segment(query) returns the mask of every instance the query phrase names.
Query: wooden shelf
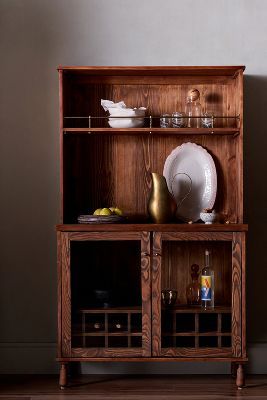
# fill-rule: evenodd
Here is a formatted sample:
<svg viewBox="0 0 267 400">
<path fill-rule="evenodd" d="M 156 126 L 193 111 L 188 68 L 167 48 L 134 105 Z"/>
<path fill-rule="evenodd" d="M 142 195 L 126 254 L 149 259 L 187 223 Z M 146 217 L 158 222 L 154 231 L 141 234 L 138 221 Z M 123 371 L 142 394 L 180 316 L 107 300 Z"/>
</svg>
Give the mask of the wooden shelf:
<svg viewBox="0 0 267 400">
<path fill-rule="evenodd" d="M 123 224 L 60 224 L 56 226 L 56 230 L 63 232 L 92 232 L 96 231 L 107 232 L 105 231 L 114 232 L 127 232 L 131 231 L 135 232 L 139 231 L 164 232 L 232 232 L 245 232 L 249 229 L 247 224 L 212 224 L 210 225 L 202 223 L 186 224 L 173 223 L 167 224 L 135 223 L 137 224 L 129 223 L 125 223 Z"/>
<path fill-rule="evenodd" d="M 153 134 L 157 134 L 161 135 L 165 134 L 182 135 L 224 135 L 238 135 L 240 132 L 239 128 L 122 128 L 118 129 L 112 128 L 63 128 L 64 134 L 123 134 L 127 135 L 132 134 L 138 135 Z"/>
<path fill-rule="evenodd" d="M 213 308 L 205 310 L 201 306 L 197 307 L 178 306 L 176 307 L 162 308 L 162 311 L 176 313 L 183 313 L 190 314 L 188 313 L 197 314 L 214 314 L 231 313 L 231 307 L 229 306 L 217 306 Z"/>
<path fill-rule="evenodd" d="M 142 312 L 142 308 L 137 306 L 135 307 L 114 307 L 100 308 L 80 309 L 78 311 L 79 313 L 86 314 L 123 314 L 140 313 Z"/>
<path fill-rule="evenodd" d="M 95 331 L 97 332 L 90 332 L 88 333 L 84 332 L 77 333 L 73 333 L 72 336 L 79 337 L 122 337 L 120 336 L 127 337 L 141 337 L 143 333 L 139 332 L 130 332 L 126 331 L 114 332 L 99 332 Z"/>
<path fill-rule="evenodd" d="M 230 337 L 231 335 L 231 333 L 225 332 L 216 332 L 218 331 L 210 332 L 206 332 L 200 333 L 202 332 L 197 332 L 191 331 L 193 332 L 188 332 L 168 333 L 164 333 L 163 332 L 162 337 L 183 337 L 187 336 L 194 337 L 212 337 L 225 336 Z"/>
</svg>

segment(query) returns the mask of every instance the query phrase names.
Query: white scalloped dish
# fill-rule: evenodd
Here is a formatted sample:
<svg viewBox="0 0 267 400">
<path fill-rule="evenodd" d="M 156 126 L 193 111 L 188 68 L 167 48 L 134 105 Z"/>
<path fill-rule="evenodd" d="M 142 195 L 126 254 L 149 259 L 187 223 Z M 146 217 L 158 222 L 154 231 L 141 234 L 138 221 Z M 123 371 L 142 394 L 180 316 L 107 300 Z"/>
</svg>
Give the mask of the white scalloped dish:
<svg viewBox="0 0 267 400">
<path fill-rule="evenodd" d="M 186 222 L 190 221 L 197 222 L 200 218 L 200 212 L 206 208 L 213 208 L 215 202 L 217 190 L 217 176 L 216 169 L 213 158 L 203 147 L 196 144 L 188 142 L 181 145 L 174 149 L 166 159 L 164 167 L 163 174 L 166 179 L 169 191 L 173 194 L 177 204 L 177 211 L 176 216 L 180 219 Z"/>
</svg>

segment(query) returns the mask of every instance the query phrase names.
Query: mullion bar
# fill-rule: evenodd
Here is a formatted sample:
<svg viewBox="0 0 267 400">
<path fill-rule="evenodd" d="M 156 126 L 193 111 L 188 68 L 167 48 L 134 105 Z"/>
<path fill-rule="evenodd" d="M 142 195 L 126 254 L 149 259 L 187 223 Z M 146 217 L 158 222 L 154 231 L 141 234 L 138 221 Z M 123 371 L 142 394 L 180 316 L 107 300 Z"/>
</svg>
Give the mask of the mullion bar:
<svg viewBox="0 0 267 400">
<path fill-rule="evenodd" d="M 105 333 L 108 333 L 108 313 L 105 313 Z M 108 342 L 108 335 L 105 335 L 105 348 L 108 348 L 109 343 Z"/>
<path fill-rule="evenodd" d="M 127 315 L 127 322 L 128 338 L 128 346 L 130 349 L 131 345 L 131 336 L 129 335 L 131 332 L 131 315 L 129 312 Z"/>
<path fill-rule="evenodd" d="M 196 333 L 195 340 L 195 348 L 199 348 L 199 334 L 198 336 L 199 332 L 199 315 L 197 312 L 195 315 L 195 335 Z"/>
<path fill-rule="evenodd" d="M 218 346 L 219 348 L 222 347 L 222 339 L 221 335 L 222 331 L 222 314 L 218 313 L 217 319 L 217 323 L 218 339 Z"/>
</svg>

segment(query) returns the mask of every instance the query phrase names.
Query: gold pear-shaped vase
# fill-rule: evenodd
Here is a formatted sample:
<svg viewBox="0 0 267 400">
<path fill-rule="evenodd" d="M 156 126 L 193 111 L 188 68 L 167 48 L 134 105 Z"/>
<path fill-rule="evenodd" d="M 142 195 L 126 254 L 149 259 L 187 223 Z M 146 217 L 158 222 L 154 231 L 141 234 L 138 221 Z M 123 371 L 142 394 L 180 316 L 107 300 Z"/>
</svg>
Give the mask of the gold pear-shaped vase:
<svg viewBox="0 0 267 400">
<path fill-rule="evenodd" d="M 165 177 L 161 175 L 156 173 L 152 173 L 152 188 L 149 199 L 148 204 L 148 212 L 151 218 L 154 223 L 166 223 L 171 221 L 174 217 L 177 207 L 176 203 L 173 197 L 169 191 L 167 185 Z"/>
</svg>

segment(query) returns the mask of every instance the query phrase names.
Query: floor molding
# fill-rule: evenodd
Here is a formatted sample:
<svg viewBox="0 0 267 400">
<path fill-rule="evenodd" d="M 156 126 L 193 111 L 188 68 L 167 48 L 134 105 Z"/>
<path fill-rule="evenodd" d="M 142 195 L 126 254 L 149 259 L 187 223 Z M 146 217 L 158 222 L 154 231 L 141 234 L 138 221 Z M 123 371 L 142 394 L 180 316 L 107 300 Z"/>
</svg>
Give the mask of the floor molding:
<svg viewBox="0 0 267 400">
<path fill-rule="evenodd" d="M 55 360 L 56 356 L 56 343 L 0 343 L 0 374 L 51 374 L 58 373 L 58 364 Z M 81 366 L 81 372 L 85 374 L 184 374 L 200 374 L 226 374 L 230 372 L 230 368 L 229 363 L 210 363 L 206 362 L 186 363 L 173 362 L 169 363 L 142 363 L 129 363 L 104 363 L 83 363 Z M 248 347 L 249 362 L 247 368 L 247 372 L 253 374 L 267 374 L 267 343 L 251 343 Z"/>
</svg>

